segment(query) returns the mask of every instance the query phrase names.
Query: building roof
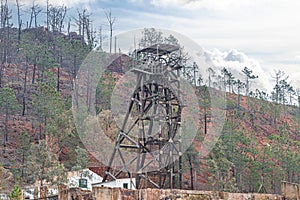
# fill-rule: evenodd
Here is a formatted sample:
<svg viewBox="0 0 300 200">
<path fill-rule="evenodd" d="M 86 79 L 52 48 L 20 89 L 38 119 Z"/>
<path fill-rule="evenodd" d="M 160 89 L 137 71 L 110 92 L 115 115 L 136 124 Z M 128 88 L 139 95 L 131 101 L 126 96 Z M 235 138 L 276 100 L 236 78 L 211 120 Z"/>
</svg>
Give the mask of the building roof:
<svg viewBox="0 0 300 200">
<path fill-rule="evenodd" d="M 115 182 L 118 180 L 132 180 L 134 183 L 135 179 L 136 178 L 122 178 L 114 180 L 104 182 L 92 183 L 91 185 L 105 184 Z"/>
</svg>

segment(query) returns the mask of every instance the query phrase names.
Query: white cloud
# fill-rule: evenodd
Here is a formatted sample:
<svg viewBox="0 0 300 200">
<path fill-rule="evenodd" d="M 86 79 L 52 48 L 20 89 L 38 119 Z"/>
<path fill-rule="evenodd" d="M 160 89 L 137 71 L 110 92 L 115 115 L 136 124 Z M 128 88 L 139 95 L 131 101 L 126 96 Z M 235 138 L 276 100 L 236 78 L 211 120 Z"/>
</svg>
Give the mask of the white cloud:
<svg viewBox="0 0 300 200">
<path fill-rule="evenodd" d="M 242 52 L 238 52 L 238 51 L 234 49 L 230 51 L 229 51 L 224 59 L 225 61 L 229 61 L 243 63 L 247 61 L 248 60 L 247 56 L 243 53 Z"/>
<path fill-rule="evenodd" d="M 219 65 L 229 66 L 239 72 L 244 66 L 253 67 L 263 81 L 268 81 L 274 69 L 280 69 L 286 71 L 294 81 L 297 86 L 300 87 L 300 76 L 299 68 L 300 58 L 299 50 L 300 42 L 300 22 L 299 17 L 300 1 L 292 0 L 247 0 L 150 0 L 149 11 L 147 8 L 139 9 L 140 3 L 146 3 L 146 0 L 128 0 L 124 1 L 102 0 L 50 0 L 51 3 L 60 5 L 64 4 L 70 7 L 79 7 L 83 4 L 87 5 L 92 2 L 97 2 L 110 1 L 120 5 L 112 7 L 112 11 L 116 13 L 118 18 L 115 28 L 115 33 L 137 28 L 150 27 L 169 29 L 179 32 L 191 38 L 203 47 L 214 50 L 205 51 L 213 62 Z M 99 2 L 99 7 L 91 7 L 92 11 L 96 17 L 95 23 L 103 21 L 103 13 Z M 26 3 L 31 5 L 33 0 L 19 0 Z M 45 3 L 47 0 L 36 0 L 37 3 Z M 239 49 L 239 51 L 233 50 L 228 51 L 228 49 Z M 273 85 L 272 79 L 268 85 Z M 132 9 L 128 9 L 128 4 L 130 5 Z"/>
<path fill-rule="evenodd" d="M 257 79 L 251 83 L 251 89 L 258 89 L 269 92 L 272 90 L 272 84 L 270 81 L 270 74 L 264 70 L 259 62 L 253 58 L 249 58 L 246 54 L 235 49 L 227 51 L 221 51 L 217 49 L 210 50 L 204 49 L 204 54 L 208 62 L 213 62 L 213 67 L 218 73 L 224 67 L 228 68 L 228 69 L 234 76 L 234 77 L 243 81 L 245 80 L 242 70 L 246 67 L 252 70 L 254 75 L 258 75 L 258 79 Z"/>
<path fill-rule="evenodd" d="M 217 0 L 150 0 L 151 4 L 158 7 L 181 7 L 189 9 L 197 9 L 202 8 L 209 9 L 224 10 L 237 6 L 248 4 L 251 1 L 247 0 L 240 1 L 236 0 L 221 0 L 223 1 Z"/>
<path fill-rule="evenodd" d="M 127 0 L 128 2 L 133 3 L 142 3 L 144 1 L 142 0 Z"/>
<path fill-rule="evenodd" d="M 79 4 L 88 4 L 95 1 L 96 0 L 49 0 L 49 3 L 53 5 L 64 5 L 68 6 L 72 7 L 70 6 L 75 6 Z M 33 4 L 34 1 L 36 5 L 37 4 L 45 6 L 47 1 L 45 0 L 21 0 L 20 2 L 26 6 L 29 6 Z"/>
<path fill-rule="evenodd" d="M 172 1 L 170 0 L 152 0 L 152 4 L 162 9 L 182 9 L 183 13 L 187 12 L 186 19 L 178 21 L 172 18 L 159 21 L 161 25 L 165 21 L 166 28 L 171 28 L 189 36 L 199 43 L 202 46 L 209 49 L 217 48 L 223 51 L 213 53 L 214 63 L 226 66 L 230 66 L 240 72 L 243 66 L 254 67 L 253 71 L 257 71 L 260 78 L 260 89 L 272 90 L 275 81 L 272 79 L 273 69 L 277 69 L 283 70 L 290 75 L 290 80 L 294 87 L 300 88 L 300 70 L 299 72 L 300 60 L 299 48 L 300 44 L 300 24 L 299 17 L 300 1 L 292 0 L 288 2 L 281 0 L 255 0 L 251 1 L 227 0 L 222 1 L 210 0 L 193 1 L 177 0 Z M 228 56 L 228 49 L 239 49 L 247 55 L 251 55 L 251 58 L 233 51 Z"/>
</svg>

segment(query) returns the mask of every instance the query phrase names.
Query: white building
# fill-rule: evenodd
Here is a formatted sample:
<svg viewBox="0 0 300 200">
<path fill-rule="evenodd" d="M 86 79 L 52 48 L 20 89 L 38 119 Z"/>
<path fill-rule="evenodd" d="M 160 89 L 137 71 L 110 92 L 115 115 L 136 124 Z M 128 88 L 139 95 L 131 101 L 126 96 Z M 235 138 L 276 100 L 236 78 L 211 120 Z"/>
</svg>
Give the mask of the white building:
<svg viewBox="0 0 300 200">
<path fill-rule="evenodd" d="M 85 190 L 89 190 L 92 191 L 92 184 L 102 182 L 102 177 L 92 171 L 88 169 L 84 169 L 78 171 L 68 172 L 68 188 L 74 188 L 78 187 Z"/>
<path fill-rule="evenodd" d="M 94 183 L 98 183 L 102 181 L 102 177 L 98 175 L 92 171 L 88 169 L 84 169 L 82 170 L 68 172 L 67 175 L 68 182 L 67 183 L 68 188 L 77 188 L 79 187 L 84 190 L 88 190 L 92 191 L 92 184 Z M 37 192 L 37 196 L 40 197 L 40 191 L 37 183 L 36 182 L 35 186 L 27 186 L 26 188 L 22 188 L 24 189 L 23 195 L 29 199 L 34 199 L 34 193 L 35 187 L 38 191 Z M 58 192 L 57 188 L 53 188 L 49 187 L 47 196 L 52 195 L 56 195 L 59 193 Z M 46 182 L 45 185 L 47 185 Z"/>
<path fill-rule="evenodd" d="M 10 200 L 10 198 L 8 194 L 1 193 L 0 196 L 0 200 Z"/>
<path fill-rule="evenodd" d="M 117 179 L 113 181 L 103 182 L 105 183 L 99 182 L 91 185 L 94 187 L 103 187 L 116 188 L 120 188 L 131 189 L 135 190 L 136 189 L 135 184 L 135 178 L 124 178 L 120 179 Z"/>
<path fill-rule="evenodd" d="M 92 187 L 102 187 L 117 188 L 136 189 L 135 184 L 135 178 L 129 178 L 115 179 L 117 180 L 102 183 L 103 178 L 89 169 L 83 169 L 83 170 L 68 172 L 67 175 L 68 182 L 67 184 L 68 188 L 80 188 L 84 190 L 88 190 L 92 191 Z M 40 189 L 38 188 L 40 187 L 29 186 L 28 187 L 24 189 L 24 196 L 25 196 L 29 199 L 34 199 L 34 188 Z M 48 195 L 56 195 L 58 194 L 58 190 L 56 188 L 52 189 L 53 188 L 48 188 Z M 40 191 L 39 191 L 38 192 L 38 196 L 40 195 Z"/>
</svg>

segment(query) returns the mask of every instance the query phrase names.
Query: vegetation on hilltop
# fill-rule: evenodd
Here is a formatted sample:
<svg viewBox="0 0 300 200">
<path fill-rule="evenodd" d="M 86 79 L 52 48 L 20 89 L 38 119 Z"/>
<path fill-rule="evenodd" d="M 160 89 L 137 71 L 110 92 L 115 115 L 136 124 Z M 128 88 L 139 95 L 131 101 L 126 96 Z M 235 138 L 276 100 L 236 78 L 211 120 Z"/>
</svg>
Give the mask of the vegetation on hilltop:
<svg viewBox="0 0 300 200">
<path fill-rule="evenodd" d="M 38 180 L 41 186 L 45 180 L 54 184 L 64 182 L 64 173 L 74 168 L 79 169 L 88 165 L 85 161 L 88 156 L 79 140 L 71 115 L 71 91 L 80 65 L 86 56 L 96 44 L 96 37 L 91 18 L 86 10 L 79 11 L 74 23 L 79 32 L 70 32 L 70 22 L 66 22 L 66 8 L 49 5 L 45 9 L 34 3 L 31 9 L 31 17 L 26 28 L 20 20 L 17 28 L 12 26 L 11 21 L 12 14 L 7 1 L 1 1 L 0 46 L 0 137 L 1 144 L 0 151 L 0 175 L 3 179 L 0 184 L 0 189 L 8 189 L 13 186 L 12 182 L 21 186 L 31 184 Z M 241 80 L 235 78 L 228 68 L 224 68 L 219 71 L 210 68 L 208 77 L 193 76 L 195 71 L 188 71 L 183 75 L 195 86 L 201 112 L 201 128 L 193 143 L 184 156 L 184 176 L 185 188 L 227 191 L 280 193 L 280 181 L 284 180 L 292 182 L 300 183 L 300 135 L 300 95 L 296 88 L 290 85 L 281 71 L 275 72 L 275 86 L 271 94 L 258 90 L 251 89 L 249 81 L 257 81 L 257 76 L 251 70 L 245 67 L 243 71 L 245 79 Z M 200 158 L 199 151 L 207 129 L 211 128 L 211 110 L 208 90 L 222 89 L 227 92 L 225 99 L 227 104 L 224 108 L 227 112 L 225 122 L 220 139 L 208 157 Z M 99 82 L 97 95 L 105 98 L 96 100 L 97 111 L 102 122 L 108 132 L 113 134 L 118 131 L 111 118 L 109 98 L 118 79 L 122 74 L 108 69 Z M 148 46 L 151 42 L 164 41 L 179 42 L 173 37 L 164 38 L 162 34 L 153 29 L 145 29 L 145 38 L 140 43 Z M 43 9 L 47 11 L 45 28 L 37 25 L 37 19 Z M 115 22 L 111 15 L 107 13 L 110 22 Z M 97 43 L 101 48 L 102 34 Z M 56 176 L 62 177 L 62 179 L 52 179 Z M 110 23 L 112 32 L 114 23 Z M 21 13 L 16 13 L 17 19 Z"/>
</svg>

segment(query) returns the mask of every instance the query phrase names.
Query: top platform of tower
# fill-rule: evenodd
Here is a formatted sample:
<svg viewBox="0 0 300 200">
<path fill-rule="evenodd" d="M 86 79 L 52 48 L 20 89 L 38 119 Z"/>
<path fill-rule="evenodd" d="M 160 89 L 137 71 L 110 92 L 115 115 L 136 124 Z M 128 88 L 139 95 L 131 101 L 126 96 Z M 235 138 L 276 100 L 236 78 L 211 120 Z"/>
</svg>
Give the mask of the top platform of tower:
<svg viewBox="0 0 300 200">
<path fill-rule="evenodd" d="M 138 55 L 140 53 L 148 53 L 155 54 L 159 56 L 161 56 L 169 54 L 175 51 L 177 51 L 181 48 L 179 46 L 168 44 L 154 44 L 156 45 L 152 45 L 143 49 L 137 51 Z"/>
</svg>

